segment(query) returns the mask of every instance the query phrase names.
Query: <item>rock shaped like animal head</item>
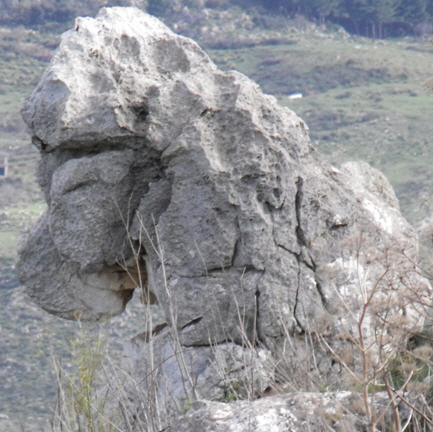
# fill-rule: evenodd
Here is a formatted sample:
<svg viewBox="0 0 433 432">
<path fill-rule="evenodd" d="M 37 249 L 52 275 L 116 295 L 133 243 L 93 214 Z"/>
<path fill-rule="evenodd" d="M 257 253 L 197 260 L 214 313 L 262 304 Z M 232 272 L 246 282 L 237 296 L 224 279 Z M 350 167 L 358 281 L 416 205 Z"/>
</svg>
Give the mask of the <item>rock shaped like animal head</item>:
<svg viewBox="0 0 433 432">
<path fill-rule="evenodd" d="M 387 259 L 391 247 L 416 260 L 416 235 L 399 213 L 390 184 L 367 165 L 338 171 L 327 164 L 312 148 L 304 122 L 270 96 L 264 95 L 256 85 L 240 73 L 220 71 L 194 42 L 173 33 L 159 21 L 134 8 L 104 8 L 96 18 L 78 18 L 76 28 L 66 33 L 51 63 L 23 110 L 23 116 L 41 153 L 40 180 L 49 208 L 21 248 L 18 272 L 30 295 L 46 310 L 67 318 L 96 319 L 121 313 L 134 285 L 142 285 L 146 278 L 147 301 L 160 301 L 170 322 L 180 330 L 184 345 L 201 345 L 229 340 L 241 343 L 247 339 L 276 347 L 285 336 L 296 332 L 317 331 L 319 322 L 343 322 L 348 311 L 332 308 L 343 299 L 360 299 L 356 269 L 373 248 L 384 252 L 382 258 L 369 261 L 363 283 L 372 287 L 386 269 L 395 290 L 407 289 L 409 272 L 412 284 L 429 288 L 423 279 L 397 259 L 391 268 Z"/>
</svg>

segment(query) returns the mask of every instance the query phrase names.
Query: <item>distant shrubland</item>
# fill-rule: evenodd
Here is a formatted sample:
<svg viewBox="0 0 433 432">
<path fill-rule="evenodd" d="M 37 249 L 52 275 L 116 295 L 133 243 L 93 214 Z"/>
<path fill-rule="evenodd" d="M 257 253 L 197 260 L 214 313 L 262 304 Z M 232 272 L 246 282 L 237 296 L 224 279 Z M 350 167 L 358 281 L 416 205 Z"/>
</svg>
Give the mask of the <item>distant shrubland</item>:
<svg viewBox="0 0 433 432">
<path fill-rule="evenodd" d="M 0 0 L 0 24 L 7 25 L 22 25 L 36 27 L 53 23 L 68 23 L 77 15 L 93 15 L 101 6 L 136 6 L 158 16 L 163 16 L 185 8 L 198 11 L 205 8 L 226 8 L 230 6 L 239 6 L 245 9 L 254 9 L 261 14 L 276 14 L 289 17 L 300 15 L 322 24 L 329 22 L 340 24 L 349 32 L 375 37 L 401 36 L 411 34 L 428 34 L 433 32 L 433 0 L 414 0 L 410 2 L 403 0 L 231 0 L 90 0 Z"/>
</svg>

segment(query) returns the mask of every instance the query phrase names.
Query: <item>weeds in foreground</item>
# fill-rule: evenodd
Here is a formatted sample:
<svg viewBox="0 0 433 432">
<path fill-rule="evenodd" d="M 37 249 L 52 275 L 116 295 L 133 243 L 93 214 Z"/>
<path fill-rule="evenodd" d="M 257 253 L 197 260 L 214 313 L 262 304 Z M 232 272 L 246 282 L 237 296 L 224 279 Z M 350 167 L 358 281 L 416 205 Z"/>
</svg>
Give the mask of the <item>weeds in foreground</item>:
<svg viewBox="0 0 433 432">
<path fill-rule="evenodd" d="M 363 413 L 367 420 L 368 432 L 389 431 L 396 432 L 433 430 L 433 411 L 431 407 L 433 360 L 432 341 L 425 341 L 421 345 L 410 347 L 411 338 L 422 331 L 426 308 L 430 306 L 431 291 L 427 283 L 421 280 L 419 270 L 412 259 L 403 251 L 397 251 L 390 247 L 381 252 L 376 250 L 366 254 L 362 252 L 362 238 L 360 238 L 356 250 L 356 267 L 354 271 L 358 295 L 355 301 L 335 288 L 335 301 L 338 309 L 343 312 L 346 322 L 338 338 L 346 343 L 339 345 L 333 344 L 321 335 L 317 335 L 320 341 L 330 353 L 345 374 L 347 382 L 362 395 Z M 373 284 L 367 282 L 366 269 L 374 263 L 378 263 L 379 275 Z M 386 403 L 380 406 L 376 403 L 375 395 L 381 392 L 386 394 Z"/>
<path fill-rule="evenodd" d="M 52 430 L 65 431 L 71 430 L 94 432 L 106 432 L 113 430 L 109 426 L 110 421 L 101 415 L 104 411 L 104 400 L 96 397 L 97 382 L 97 378 L 105 360 L 103 340 L 99 337 L 93 341 L 88 334 L 84 334 L 70 341 L 70 346 L 72 357 L 72 373 L 63 368 L 57 360 L 53 360 L 54 369 L 58 384 L 57 393 L 57 402 L 52 422 Z"/>
<path fill-rule="evenodd" d="M 335 314 L 345 317 L 329 334 L 313 326 L 296 336 L 286 322 L 281 323 L 285 331 L 285 347 L 270 367 L 279 371 L 272 386 L 272 393 L 292 391 L 318 391 L 323 384 L 326 391 L 351 390 L 353 394 L 360 396 L 358 402 L 349 408 L 369 432 L 425 432 L 433 430 L 433 350 L 431 341 L 416 342 L 429 302 L 430 290 L 427 284 L 420 283 L 419 270 L 406 253 L 388 248 L 382 251 L 364 251 L 361 238 L 357 244 L 355 266 L 351 262 L 353 281 L 349 292 L 334 286 L 333 306 Z M 64 370 L 59 363 L 54 363 L 58 382 L 58 401 L 53 421 L 53 431 L 58 432 L 126 432 L 139 431 L 154 432 L 163 430 L 167 422 L 167 408 L 159 395 L 158 369 L 162 366 L 153 356 L 153 330 L 150 325 L 146 340 L 149 346 L 150 371 L 144 378 L 147 383 L 139 382 L 126 371 L 111 361 L 101 340 L 89 343 L 85 340 L 74 340 L 70 346 L 75 360 L 75 371 L 72 375 Z M 189 411 L 191 403 L 198 398 L 195 389 L 195 377 L 191 376 L 185 350 L 181 344 L 176 324 L 176 311 L 172 304 L 169 310 L 170 332 L 173 355 L 181 373 L 187 401 L 174 401 L 180 415 Z M 221 401 L 229 403 L 239 399 L 253 400 L 258 397 L 256 390 L 228 380 L 227 392 Z M 345 377 L 339 384 L 323 381 L 319 360 L 322 355 L 331 355 L 334 364 Z M 143 286 L 145 279 L 140 274 L 143 247 L 140 240 L 133 251 L 137 266 L 138 283 L 144 298 L 150 300 L 149 287 Z M 239 314 L 239 330 L 245 345 L 252 352 L 258 354 L 259 344 L 251 341 L 244 327 L 240 307 L 234 298 Z M 164 257 L 156 235 L 153 241 L 148 237 L 163 267 Z M 374 267 L 378 276 L 373 283 L 366 276 L 366 270 Z M 323 424 L 332 430 L 328 413 L 324 413 Z M 165 295 L 170 303 L 171 293 L 165 283 Z M 223 375 L 226 371 L 216 365 L 217 372 Z M 299 356 L 301 344 L 306 355 Z"/>
</svg>

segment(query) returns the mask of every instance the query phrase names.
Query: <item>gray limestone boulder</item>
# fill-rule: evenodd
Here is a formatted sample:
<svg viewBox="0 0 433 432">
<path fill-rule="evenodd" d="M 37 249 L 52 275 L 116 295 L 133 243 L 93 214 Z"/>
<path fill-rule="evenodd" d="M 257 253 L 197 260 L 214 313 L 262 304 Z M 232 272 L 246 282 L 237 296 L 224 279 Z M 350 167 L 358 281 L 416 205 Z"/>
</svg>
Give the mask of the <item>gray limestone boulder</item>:
<svg viewBox="0 0 433 432">
<path fill-rule="evenodd" d="M 121 369 L 129 372 L 131 379 L 126 380 L 128 392 L 128 400 L 134 401 L 145 400 L 144 405 L 158 407 L 158 418 L 163 418 L 165 427 L 174 421 L 173 414 L 185 411 L 194 400 L 210 400 L 229 401 L 240 398 L 252 400 L 265 393 L 275 380 L 274 372 L 275 368 L 274 360 L 270 351 L 262 347 L 254 349 L 231 342 L 226 342 L 216 345 L 186 347 L 178 344 L 171 329 L 167 328 L 150 341 L 146 333 L 138 335 L 126 345 Z M 140 382 L 139 387 L 130 384 Z"/>
<path fill-rule="evenodd" d="M 181 416 L 176 424 L 171 428 L 169 432 L 244 432 L 248 431 L 261 432 L 289 432 L 320 431 L 351 432 L 367 430 L 367 423 L 363 409 L 363 402 L 356 393 L 346 392 L 325 392 L 321 393 L 303 392 L 295 392 L 282 395 L 268 395 L 252 402 L 246 401 L 239 401 L 229 404 L 215 402 L 201 401 L 193 404 L 185 415 Z M 380 413 L 387 409 L 387 399 L 385 393 L 378 393 L 371 397 L 370 405 Z M 389 426 L 393 420 L 391 416 L 386 415 L 379 423 L 381 427 Z M 401 413 L 402 419 L 407 419 L 411 414 L 409 409 L 401 406 Z"/>
<path fill-rule="evenodd" d="M 49 208 L 21 246 L 17 272 L 32 298 L 46 310 L 66 318 L 99 319 L 121 313 L 136 286 L 143 290 L 147 301 L 160 303 L 173 334 L 159 337 L 155 356 L 172 356 L 168 342 L 190 354 L 192 364 L 203 365 L 180 371 L 193 376 L 185 400 L 201 378 L 210 374 L 207 367 L 218 351 L 230 349 L 235 359 L 243 352 L 260 350 L 274 370 L 260 378 L 259 388 L 277 376 L 294 377 L 302 367 L 323 377 L 335 374 L 335 358 L 342 346 L 360 337 L 357 331 L 361 327 L 364 340 L 375 343 L 378 332 L 388 339 L 390 326 L 408 331 L 421 327 L 424 318 L 419 303 L 430 296 L 430 286 L 417 272 L 417 235 L 400 214 L 395 196 L 385 177 L 364 163 L 352 163 L 336 170 L 313 149 L 305 123 L 241 73 L 220 71 L 193 40 L 174 34 L 158 20 L 134 8 L 103 8 L 96 18 L 78 18 L 74 28 L 63 35 L 60 46 L 22 112 L 41 155 L 39 178 Z M 214 376 L 203 398 L 219 398 L 226 390 Z M 396 348 L 405 337 L 393 337 L 386 349 Z M 169 391 L 176 394 L 178 378 L 168 381 Z M 253 361 L 249 371 L 261 371 L 260 361 Z M 145 377 L 149 369 L 144 361 L 139 373 Z M 359 315 L 370 299 L 360 327 Z M 148 352 L 148 341 L 142 341 L 142 353 Z M 386 314 L 388 326 L 379 319 Z M 305 334 L 312 345 L 306 348 Z"/>
</svg>

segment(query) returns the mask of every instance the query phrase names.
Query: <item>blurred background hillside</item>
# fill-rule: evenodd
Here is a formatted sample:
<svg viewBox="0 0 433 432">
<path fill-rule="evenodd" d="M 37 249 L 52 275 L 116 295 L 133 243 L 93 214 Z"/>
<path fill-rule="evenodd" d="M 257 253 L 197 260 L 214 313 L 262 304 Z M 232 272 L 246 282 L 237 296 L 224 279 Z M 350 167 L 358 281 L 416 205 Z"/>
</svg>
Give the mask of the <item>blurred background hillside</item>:
<svg viewBox="0 0 433 432">
<path fill-rule="evenodd" d="M 307 19 L 323 25 L 326 21 L 342 25 L 348 32 L 374 37 L 393 37 L 414 34 L 422 34 L 431 32 L 433 11 L 433 2 L 429 0 L 414 0 L 410 2 L 403 0 L 249 0 L 109 0 L 95 0 L 91 1 L 77 0 L 0 0 L 0 23 L 7 25 L 22 25 L 34 28 L 52 28 L 56 25 L 67 23 L 79 15 L 93 15 L 100 7 L 113 5 L 134 6 L 147 10 L 151 14 L 162 17 L 179 12 L 186 8 L 198 14 L 205 9 L 225 9 L 236 6 L 248 11 L 254 8 L 262 17 L 271 14 L 292 18 L 297 15 L 301 15 Z"/>
</svg>

